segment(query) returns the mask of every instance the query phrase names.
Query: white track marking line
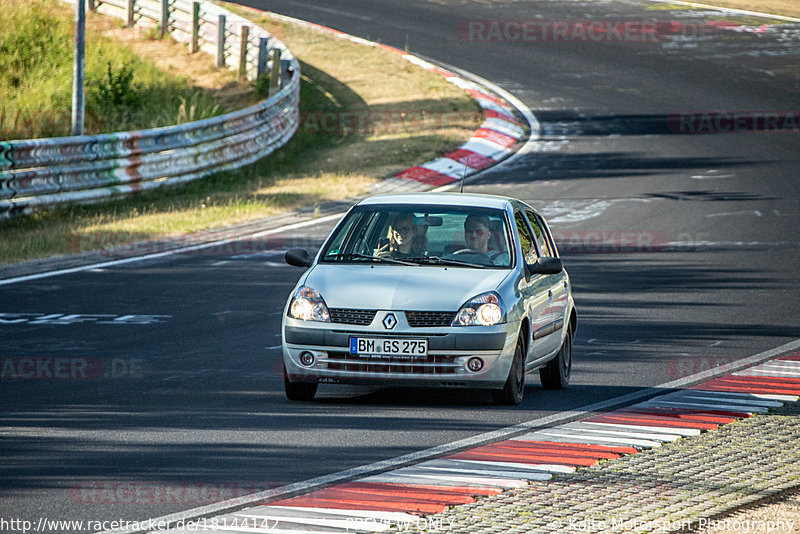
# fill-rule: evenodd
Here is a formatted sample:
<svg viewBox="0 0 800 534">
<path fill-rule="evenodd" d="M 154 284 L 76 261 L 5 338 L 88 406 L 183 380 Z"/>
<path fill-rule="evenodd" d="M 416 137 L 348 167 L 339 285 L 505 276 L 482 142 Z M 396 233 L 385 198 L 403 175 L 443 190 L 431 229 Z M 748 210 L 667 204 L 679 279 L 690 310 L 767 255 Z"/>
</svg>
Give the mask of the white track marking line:
<svg viewBox="0 0 800 534">
<path fill-rule="evenodd" d="M 271 513 L 272 514 L 258 513 L 258 508 L 253 508 L 242 512 L 238 512 L 231 515 L 232 521 L 236 518 L 241 518 L 245 521 L 238 522 L 248 524 L 247 520 L 252 519 L 257 525 L 262 521 L 267 521 L 274 522 L 275 527 L 269 527 L 271 532 L 280 528 L 279 523 L 286 523 L 322 527 L 330 527 L 339 529 L 356 530 L 356 523 L 352 517 L 339 517 L 338 519 L 313 517 L 313 515 L 308 515 L 298 514 L 293 516 Z M 388 524 L 375 521 L 370 521 L 368 525 L 372 528 L 367 528 L 366 522 L 358 525 L 358 530 L 383 531 L 391 528 Z"/>
<path fill-rule="evenodd" d="M 586 439 L 585 444 L 595 444 L 602 443 L 611 446 L 630 446 L 646 448 L 654 448 L 659 447 L 663 444 L 659 441 L 616 436 L 605 434 L 598 434 L 586 432 L 582 430 L 578 430 L 566 429 L 562 427 L 556 427 L 550 430 L 537 431 L 534 435 L 539 436 L 543 436 L 566 437 L 576 439 Z"/>
<path fill-rule="evenodd" d="M 441 467 L 461 467 L 469 469 L 487 470 L 488 471 L 501 467 L 507 471 L 512 470 L 515 472 L 524 473 L 537 472 L 541 473 L 564 472 L 552 469 L 555 467 L 563 467 L 561 466 L 522 463 L 503 461 L 476 460 L 458 459 L 441 459 L 439 460 L 432 460 L 416 465 L 419 467 L 426 467 L 430 466 Z"/>
<path fill-rule="evenodd" d="M 720 398 L 696 394 L 686 394 L 688 395 L 675 396 L 668 399 L 664 398 L 653 399 L 654 401 L 661 400 L 668 401 L 666 400 L 674 401 L 687 400 L 691 402 L 701 401 L 706 402 L 720 402 L 729 403 L 729 405 L 755 406 L 771 408 L 775 408 L 783 406 L 784 403 L 778 401 L 766 400 L 738 399 L 727 397 Z"/>
<path fill-rule="evenodd" d="M 768 411 L 768 408 L 760 406 L 732 405 L 728 405 L 719 403 L 711 404 L 686 400 L 682 401 L 655 401 L 642 403 L 647 406 L 670 407 L 674 407 L 691 409 L 716 410 L 743 413 L 763 413 Z"/>
<path fill-rule="evenodd" d="M 112 267 L 125 264 L 161 258 L 223 245 L 247 238 L 251 239 L 314 225 L 341 218 L 346 212 L 343 212 L 287 225 L 273 229 L 239 235 L 234 238 L 228 238 L 186 247 L 155 253 L 103 262 L 64 269 L 16 277 L 0 280 L 0 286 L 74 273 L 103 268 Z"/>
<path fill-rule="evenodd" d="M 729 391 L 718 391 L 693 389 L 684 391 L 694 394 L 699 394 L 706 395 L 711 397 L 724 399 L 728 398 L 745 399 L 751 399 L 755 402 L 762 400 L 768 400 L 784 402 L 796 402 L 800 397 L 791 395 L 752 393 L 744 393 Z M 661 397 L 654 397 L 653 400 L 669 396 L 665 395 Z"/>
<path fill-rule="evenodd" d="M 800 18 L 796 18 L 787 16 L 777 15 L 760 12 L 724 7 L 707 4 L 690 2 L 678 0 L 651 0 L 653 1 L 663 3 L 669 3 L 705 9 L 712 9 L 718 11 L 749 15 L 753 16 L 785 21 L 792 22 L 800 22 Z"/>
<path fill-rule="evenodd" d="M 575 468 L 570 466 L 555 464 L 522 464 L 511 462 L 490 462 L 499 465 L 505 465 L 511 467 L 516 467 L 523 465 L 530 467 L 533 470 L 542 471 L 552 473 L 569 473 L 574 472 Z M 486 461 L 462 459 L 464 460 L 456 460 L 460 462 L 474 463 L 479 464 L 484 463 Z"/>
<path fill-rule="evenodd" d="M 497 479 L 461 476 L 452 476 L 448 477 L 432 474 L 395 474 L 395 470 L 381 475 L 372 476 L 359 480 L 359 482 L 377 482 L 392 483 L 408 485 L 435 485 L 440 486 L 444 485 L 457 486 L 476 486 L 499 489 L 509 489 L 523 486 L 527 483 L 516 479 L 501 482 Z"/>
<path fill-rule="evenodd" d="M 619 435 L 637 438 L 650 439 L 668 442 L 676 441 L 682 437 L 697 435 L 702 432 L 697 429 L 670 427 L 657 427 L 637 425 L 635 424 L 628 425 L 621 423 L 617 424 L 611 423 L 589 422 L 578 422 L 560 426 L 556 428 L 565 428 L 577 430 L 583 430 L 595 433 L 600 432 L 611 435 Z"/>
<path fill-rule="evenodd" d="M 702 390 L 696 389 L 688 389 L 654 398 L 650 400 L 664 400 L 687 397 L 688 396 L 713 400 L 736 402 L 748 402 L 758 405 L 762 404 L 764 405 L 776 407 L 776 402 L 781 405 L 788 400 L 793 400 L 792 396 L 776 396 L 781 398 L 767 394 L 743 393 L 728 391 Z"/>
<path fill-rule="evenodd" d="M 301 511 L 315 513 L 357 517 L 399 522 L 408 521 L 415 521 L 419 519 L 419 516 L 400 512 L 376 511 L 364 510 L 351 510 L 313 507 L 302 507 L 276 506 L 268 505 L 263 507 L 266 508 L 284 510 Z"/>
<path fill-rule="evenodd" d="M 439 467 L 420 464 L 419 468 L 431 471 L 433 473 L 471 475 L 484 475 L 487 477 L 493 477 L 509 479 L 540 481 L 549 480 L 553 475 L 543 472 L 532 472 L 524 473 L 520 471 L 510 471 L 499 468 L 492 470 L 487 470 L 451 467 Z"/>
</svg>

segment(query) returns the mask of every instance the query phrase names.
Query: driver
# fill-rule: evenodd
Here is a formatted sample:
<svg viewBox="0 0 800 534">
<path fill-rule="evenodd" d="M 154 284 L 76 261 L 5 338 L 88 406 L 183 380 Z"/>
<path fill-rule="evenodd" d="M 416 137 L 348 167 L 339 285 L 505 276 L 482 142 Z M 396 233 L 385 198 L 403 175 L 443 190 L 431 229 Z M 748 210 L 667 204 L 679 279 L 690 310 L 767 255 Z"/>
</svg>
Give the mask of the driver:
<svg viewBox="0 0 800 534">
<path fill-rule="evenodd" d="M 497 250 L 490 250 L 489 242 L 492 235 L 490 219 L 485 215 L 469 214 L 465 220 L 464 226 L 465 240 L 468 251 L 481 254 L 488 256 L 496 265 L 508 262 L 508 257 L 503 251 Z"/>
<path fill-rule="evenodd" d="M 489 250 L 488 244 L 491 236 L 490 224 L 487 216 L 477 215 L 472 214 L 467 216 L 464 225 L 466 247 L 475 253 L 488 254 Z"/>
</svg>

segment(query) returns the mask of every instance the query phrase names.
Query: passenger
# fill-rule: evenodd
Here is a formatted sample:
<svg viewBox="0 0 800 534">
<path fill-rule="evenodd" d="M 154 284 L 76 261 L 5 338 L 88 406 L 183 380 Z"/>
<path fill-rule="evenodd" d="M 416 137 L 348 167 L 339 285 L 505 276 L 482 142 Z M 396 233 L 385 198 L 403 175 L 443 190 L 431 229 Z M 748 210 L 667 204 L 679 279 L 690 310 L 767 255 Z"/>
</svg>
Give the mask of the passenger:
<svg viewBox="0 0 800 534">
<path fill-rule="evenodd" d="M 487 216 L 472 214 L 467 216 L 464 225 L 465 241 L 468 252 L 479 254 L 483 254 L 490 258 L 494 264 L 503 264 L 508 262 L 508 256 L 504 251 L 491 249 L 489 245 L 492 234 L 490 221 Z"/>
<path fill-rule="evenodd" d="M 376 255 L 381 256 L 388 256 L 394 258 L 414 257 L 425 256 L 427 249 L 427 241 L 425 233 L 426 228 L 422 227 L 418 227 L 414 225 L 414 216 L 410 213 L 401 213 L 394 218 L 389 228 L 388 235 L 389 240 L 388 244 L 378 249 Z"/>
</svg>

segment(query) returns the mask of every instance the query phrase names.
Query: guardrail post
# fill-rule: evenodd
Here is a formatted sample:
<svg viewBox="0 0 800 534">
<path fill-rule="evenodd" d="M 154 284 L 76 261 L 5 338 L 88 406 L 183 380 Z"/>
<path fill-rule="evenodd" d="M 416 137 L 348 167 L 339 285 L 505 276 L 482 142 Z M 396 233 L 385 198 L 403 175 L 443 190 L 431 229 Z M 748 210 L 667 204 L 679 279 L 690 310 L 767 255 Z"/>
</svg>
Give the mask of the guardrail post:
<svg viewBox="0 0 800 534">
<path fill-rule="evenodd" d="M 133 27 L 135 23 L 135 7 L 134 0 L 126 0 L 126 8 L 125 12 L 126 16 L 126 27 Z"/>
<path fill-rule="evenodd" d="M 257 78 L 260 77 L 266 73 L 268 67 L 269 53 L 269 38 L 261 37 L 259 40 L 258 56 L 257 63 Z"/>
<path fill-rule="evenodd" d="M 190 53 L 195 54 L 199 49 L 199 39 L 200 17 L 200 2 L 194 1 L 192 11 L 191 41 L 190 48 Z"/>
<path fill-rule="evenodd" d="M 219 68 L 225 66 L 225 39 L 226 15 L 219 15 L 218 18 L 217 45 L 217 49 L 215 66 Z"/>
<path fill-rule="evenodd" d="M 270 95 L 279 87 L 281 63 L 280 58 L 281 54 L 281 50 L 275 47 L 272 51 L 272 61 L 270 77 L 269 90 Z"/>
<path fill-rule="evenodd" d="M 247 52 L 250 26 L 241 26 L 240 45 L 239 70 L 239 79 L 246 79 L 247 75 Z"/>
<path fill-rule="evenodd" d="M 169 30 L 169 0 L 161 0 L 161 5 L 160 28 L 160 37 L 163 39 L 167 34 Z"/>
</svg>

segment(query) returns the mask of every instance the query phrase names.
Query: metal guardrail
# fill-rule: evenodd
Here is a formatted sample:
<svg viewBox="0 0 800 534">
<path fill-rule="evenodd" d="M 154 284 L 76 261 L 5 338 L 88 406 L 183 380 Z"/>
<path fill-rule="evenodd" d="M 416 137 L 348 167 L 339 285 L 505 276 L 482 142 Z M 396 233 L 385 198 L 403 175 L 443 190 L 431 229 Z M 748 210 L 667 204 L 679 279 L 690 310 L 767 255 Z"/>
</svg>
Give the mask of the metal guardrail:
<svg viewBox="0 0 800 534">
<path fill-rule="evenodd" d="M 0 142 L 0 219 L 29 213 L 39 208 L 72 203 L 90 203 L 169 185 L 185 183 L 217 172 L 238 168 L 260 159 L 288 142 L 298 127 L 300 73 L 299 64 L 282 43 L 248 21 L 204 0 L 199 11 L 216 18 L 224 13 L 234 31 L 243 32 L 260 41 L 261 57 L 265 59 L 263 38 L 267 38 L 273 50 L 280 50 L 283 74 L 280 91 L 258 104 L 242 110 L 200 121 L 162 128 L 116 133 Z M 115 2 L 128 4 L 128 0 L 103 1 L 98 10 L 113 16 L 120 15 Z M 169 0 L 172 14 L 178 9 L 193 11 L 193 3 L 185 0 Z M 140 21 L 151 14 L 147 4 L 158 4 L 150 0 L 139 0 Z M 206 47 L 215 46 L 216 31 L 207 31 L 200 36 Z M 169 16 L 173 36 L 187 36 Z M 267 71 L 263 62 L 260 70 L 256 60 L 247 71 L 253 74 Z M 241 58 L 241 51 L 232 49 L 230 54 Z"/>
</svg>

